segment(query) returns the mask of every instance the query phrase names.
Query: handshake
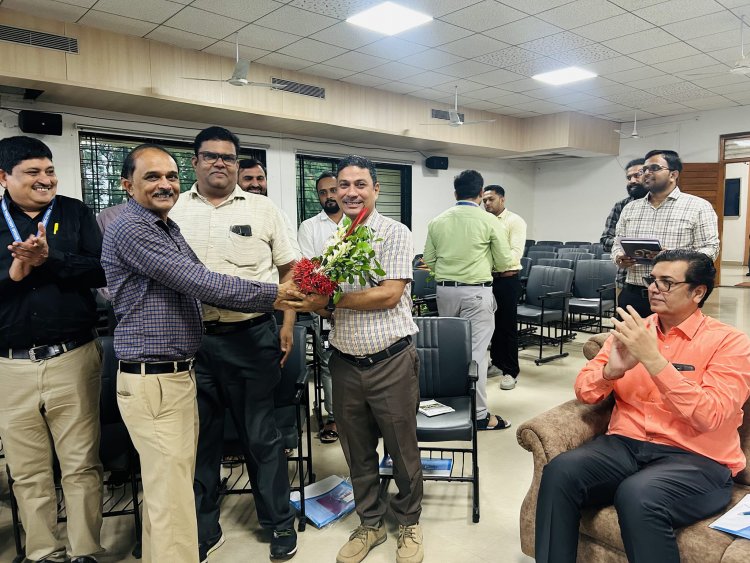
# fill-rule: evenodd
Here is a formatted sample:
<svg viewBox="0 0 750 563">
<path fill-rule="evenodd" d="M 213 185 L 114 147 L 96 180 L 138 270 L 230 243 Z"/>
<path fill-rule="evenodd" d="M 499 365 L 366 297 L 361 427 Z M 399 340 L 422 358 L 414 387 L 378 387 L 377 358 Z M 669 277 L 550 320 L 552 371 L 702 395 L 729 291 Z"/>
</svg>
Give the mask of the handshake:
<svg viewBox="0 0 750 563">
<path fill-rule="evenodd" d="M 302 293 L 297 285 L 293 280 L 279 284 L 277 297 L 274 303 L 274 308 L 281 310 L 292 310 L 296 312 L 311 312 L 320 310 L 325 308 L 329 300 L 328 296 L 312 293 L 308 294 Z"/>
</svg>

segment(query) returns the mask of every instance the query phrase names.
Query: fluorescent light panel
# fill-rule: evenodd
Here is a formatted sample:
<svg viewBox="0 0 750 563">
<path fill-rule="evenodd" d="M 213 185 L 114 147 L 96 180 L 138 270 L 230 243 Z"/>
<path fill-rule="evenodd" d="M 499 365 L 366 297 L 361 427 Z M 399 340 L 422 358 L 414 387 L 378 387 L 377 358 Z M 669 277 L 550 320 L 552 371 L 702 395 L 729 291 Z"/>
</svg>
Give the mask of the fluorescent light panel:
<svg viewBox="0 0 750 563">
<path fill-rule="evenodd" d="M 350 17 L 346 20 L 347 22 L 367 29 L 387 35 L 394 35 L 423 24 L 432 21 L 432 17 L 399 5 L 389 1 L 387 1 Z"/>
<path fill-rule="evenodd" d="M 533 79 L 552 85 L 561 85 L 579 81 L 596 77 L 596 74 L 577 67 L 569 67 L 553 71 L 539 74 L 532 76 Z"/>
</svg>

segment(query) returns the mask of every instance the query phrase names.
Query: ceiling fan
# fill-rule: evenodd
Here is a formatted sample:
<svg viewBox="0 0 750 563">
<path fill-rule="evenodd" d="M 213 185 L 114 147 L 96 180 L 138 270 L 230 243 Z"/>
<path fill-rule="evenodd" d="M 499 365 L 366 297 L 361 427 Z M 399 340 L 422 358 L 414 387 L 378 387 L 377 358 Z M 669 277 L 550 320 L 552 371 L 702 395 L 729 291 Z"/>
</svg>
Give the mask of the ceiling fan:
<svg viewBox="0 0 750 563">
<path fill-rule="evenodd" d="M 234 86 L 257 86 L 275 89 L 276 85 L 270 83 L 252 82 L 247 79 L 250 67 L 250 61 L 244 59 L 240 59 L 239 54 L 239 42 L 237 33 L 235 40 L 235 65 L 231 77 L 225 80 L 221 79 L 215 79 L 192 77 L 183 77 L 183 79 L 217 82 L 226 82 Z"/>
<path fill-rule="evenodd" d="M 744 29 L 747 24 L 745 22 L 745 15 L 740 15 L 740 58 L 737 60 L 729 71 L 732 74 L 750 76 L 750 53 L 745 54 L 744 47 Z M 712 72 L 708 73 L 694 72 L 689 73 L 681 73 L 687 77 L 705 77 L 722 75 L 725 72 Z"/>
<path fill-rule="evenodd" d="M 449 123 L 423 123 L 419 125 L 447 125 L 453 127 L 459 127 L 463 125 L 469 125 L 485 123 L 493 123 L 497 119 L 469 121 L 464 121 L 458 110 L 458 86 L 455 86 L 454 108 L 447 110 Z"/>
<path fill-rule="evenodd" d="M 627 138 L 634 139 L 638 139 L 643 138 L 638 134 L 637 127 L 637 111 L 635 111 L 634 114 L 633 128 L 631 133 L 627 133 L 621 129 L 617 129 L 613 130 L 621 136 L 619 137 L 625 139 Z"/>
</svg>

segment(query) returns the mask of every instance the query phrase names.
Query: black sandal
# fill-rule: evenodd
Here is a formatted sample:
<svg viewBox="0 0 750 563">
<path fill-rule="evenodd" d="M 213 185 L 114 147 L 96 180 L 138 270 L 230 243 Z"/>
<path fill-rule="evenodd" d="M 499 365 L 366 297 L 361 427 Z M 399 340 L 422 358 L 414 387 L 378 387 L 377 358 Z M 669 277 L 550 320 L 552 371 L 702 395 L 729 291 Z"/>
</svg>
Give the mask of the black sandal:
<svg viewBox="0 0 750 563">
<path fill-rule="evenodd" d="M 324 427 L 324 429 L 320 432 L 319 436 L 321 443 L 334 443 L 339 439 L 339 435 L 337 431 L 330 427 L 330 423 L 327 423 Z"/>
</svg>

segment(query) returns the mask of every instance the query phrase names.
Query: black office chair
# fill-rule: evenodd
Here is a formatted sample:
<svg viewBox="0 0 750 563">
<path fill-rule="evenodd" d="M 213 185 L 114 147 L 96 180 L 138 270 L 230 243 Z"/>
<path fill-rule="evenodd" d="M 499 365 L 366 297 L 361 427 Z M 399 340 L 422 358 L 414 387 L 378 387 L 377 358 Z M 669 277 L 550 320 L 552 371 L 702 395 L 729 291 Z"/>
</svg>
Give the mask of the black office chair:
<svg viewBox="0 0 750 563">
<path fill-rule="evenodd" d="M 539 259 L 553 259 L 559 257 L 557 253 L 553 251 L 540 251 L 530 250 L 526 257 L 532 260 L 532 265 L 535 265 Z M 535 247 L 531 247 L 532 249 Z"/>
<path fill-rule="evenodd" d="M 540 240 L 536 242 L 536 245 L 545 245 L 549 246 L 556 247 L 563 245 L 563 241 L 555 240 Z"/>
<path fill-rule="evenodd" d="M 414 316 L 434 316 L 438 314 L 437 310 L 436 295 L 436 283 L 429 270 L 417 269 L 413 269 L 412 295 L 413 307 L 412 311 Z"/>
<path fill-rule="evenodd" d="M 572 338 L 572 334 L 567 329 L 567 323 L 568 299 L 572 296 L 570 292 L 574 274 L 570 269 L 536 265 L 531 268 L 524 302 L 519 306 L 517 311 L 518 321 L 524 334 L 523 338 L 519 338 L 521 345 L 526 345 L 535 340 L 539 343 L 539 357 L 535 360 L 536 366 L 559 358 L 566 357 L 568 353 L 563 352 L 563 344 L 566 339 Z M 559 345 L 559 353 L 543 357 L 543 344 L 550 344 Z M 538 327 L 539 332 L 529 335 L 527 328 Z M 545 326 L 547 330 L 547 336 L 543 335 Z M 554 336 L 552 336 L 552 327 L 554 327 Z"/>
<path fill-rule="evenodd" d="M 615 279 L 617 272 L 617 266 L 610 261 L 598 260 L 588 260 L 577 263 L 574 279 L 573 295 L 569 303 L 569 324 L 570 328 L 577 331 L 599 333 L 603 331 L 603 319 L 614 316 L 615 300 Z"/>
<path fill-rule="evenodd" d="M 590 245 L 589 244 L 588 251 L 589 253 L 593 253 L 595 255 L 595 259 L 600 259 L 603 252 L 604 252 L 604 248 L 602 244 L 600 243 L 594 243 Z"/>
<path fill-rule="evenodd" d="M 282 444 L 285 449 L 294 451 L 288 457 L 288 462 L 294 466 L 292 480 L 298 482 L 290 487 L 291 491 L 298 491 L 300 495 L 300 515 L 298 526 L 300 533 L 306 528 L 304 486 L 315 482 L 315 475 L 312 468 L 312 439 L 310 427 L 310 414 L 305 344 L 306 338 L 306 328 L 301 325 L 294 325 L 294 348 L 281 372 L 281 378 L 274 395 L 276 425 L 282 436 Z M 241 494 L 253 492 L 243 463 L 248 459 L 248 454 L 244 452 L 239 439 L 235 422 L 227 411 L 225 418 L 224 451 L 222 465 L 227 473 L 222 479 L 220 493 L 225 494 Z"/>
<path fill-rule="evenodd" d="M 601 260 L 611 261 L 611 253 L 602 253 L 599 258 Z"/>
<path fill-rule="evenodd" d="M 552 245 L 537 243 L 534 245 L 529 247 L 528 250 L 530 252 L 555 252 L 559 245 Z"/>
<path fill-rule="evenodd" d="M 567 246 L 579 246 L 577 247 L 583 246 L 587 246 L 593 244 L 589 241 L 566 241 L 565 244 Z"/>
<path fill-rule="evenodd" d="M 102 348 L 102 360 L 100 406 L 101 436 L 99 454 L 105 474 L 102 516 L 106 517 L 126 515 L 132 515 L 134 524 L 134 547 L 132 553 L 135 558 L 141 558 L 141 543 L 142 525 L 139 507 L 139 494 L 140 470 L 139 459 L 117 406 L 116 389 L 117 363 L 112 335 L 99 338 Z M 13 563 L 25 561 L 25 549 L 21 536 L 22 525 L 16 499 L 13 493 L 13 481 L 10 468 L 6 466 L 9 484 L 13 533 L 17 556 Z M 53 463 L 58 501 L 58 522 L 67 521 L 62 491 L 59 481 L 60 475 L 59 464 L 55 456 Z"/>
<path fill-rule="evenodd" d="M 553 258 L 545 258 L 543 259 L 539 259 L 536 263 L 536 265 L 543 266 L 551 266 L 561 268 L 567 268 L 573 270 L 574 268 L 574 261 L 569 259 L 561 258 L 551 259 Z"/>
<path fill-rule="evenodd" d="M 468 442 L 465 446 L 445 447 L 420 446 L 420 452 L 428 457 L 448 458 L 452 460 L 451 474 L 447 476 L 424 476 L 425 480 L 456 482 L 468 482 L 472 484 L 472 521 L 476 523 L 480 518 L 479 495 L 479 472 L 477 451 L 476 398 L 477 364 L 471 360 L 471 323 L 466 319 L 447 317 L 415 317 L 419 332 L 414 340 L 420 360 L 420 400 L 434 399 L 453 408 L 455 412 L 429 417 L 417 412 L 417 437 L 419 442 Z M 466 473 L 466 456 L 470 457 L 470 474 Z"/>
</svg>

